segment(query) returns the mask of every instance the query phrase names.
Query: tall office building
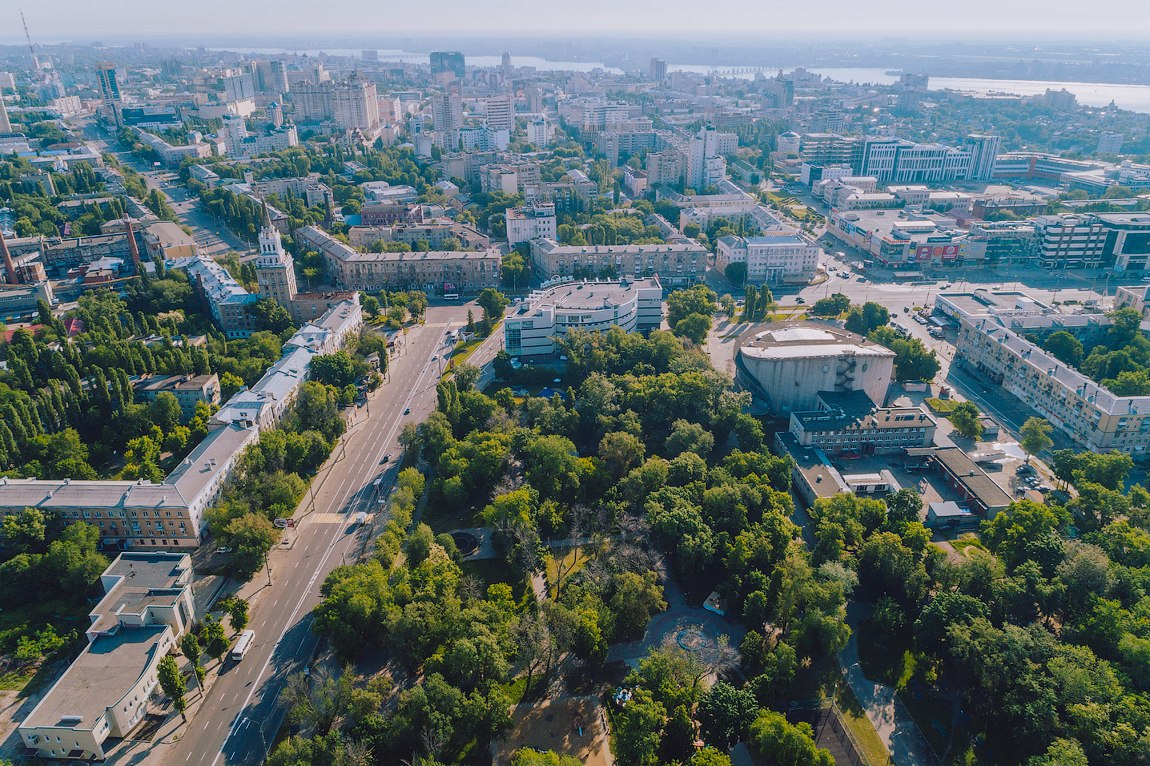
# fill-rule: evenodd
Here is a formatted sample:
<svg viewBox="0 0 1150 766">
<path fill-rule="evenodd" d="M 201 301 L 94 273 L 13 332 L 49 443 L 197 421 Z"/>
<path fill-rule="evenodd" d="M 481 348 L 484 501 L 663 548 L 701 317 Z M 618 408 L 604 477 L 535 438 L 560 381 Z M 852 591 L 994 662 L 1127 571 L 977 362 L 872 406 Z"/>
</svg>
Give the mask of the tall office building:
<svg viewBox="0 0 1150 766">
<path fill-rule="evenodd" d="M 106 118 L 114 121 L 117 127 L 123 127 L 122 108 L 123 103 L 115 65 L 109 62 L 102 62 L 97 64 L 96 70 L 99 90 L 101 94 L 103 110 Z"/>
<path fill-rule="evenodd" d="M 966 178 L 973 181 L 988 181 L 992 179 L 995 165 L 1001 144 L 1001 138 L 996 135 L 988 135 L 972 134 L 967 137 L 966 147 L 970 154 L 969 168 Z"/>
<path fill-rule="evenodd" d="M 486 99 L 486 125 L 493 130 L 513 130 L 515 125 L 515 117 L 514 102 L 512 96 L 508 94 L 504 94 Z"/>
<path fill-rule="evenodd" d="M 466 72 L 464 55 L 460 52 L 435 51 L 430 53 L 430 66 L 432 78 L 440 80 L 449 79 L 464 80 Z"/>
<path fill-rule="evenodd" d="M 653 57 L 650 61 L 649 68 L 649 79 L 657 83 L 661 83 L 666 79 L 667 71 L 667 63 L 665 60 Z"/>
<path fill-rule="evenodd" d="M 527 89 L 526 93 L 527 107 L 528 112 L 534 114 L 538 114 L 543 112 L 543 92 L 541 88 L 537 87 L 532 87 Z"/>
<path fill-rule="evenodd" d="M 511 55 L 507 52 L 502 53 L 501 66 L 501 73 L 505 81 L 506 80 L 510 80 L 512 75 L 513 69 L 511 61 Z"/>
<path fill-rule="evenodd" d="M 284 250 L 279 231 L 272 225 L 265 202 L 263 209 L 263 220 L 259 238 L 259 251 L 256 261 L 256 270 L 259 292 L 262 296 L 272 298 L 290 310 L 298 292 L 293 260 L 290 254 Z"/>
</svg>

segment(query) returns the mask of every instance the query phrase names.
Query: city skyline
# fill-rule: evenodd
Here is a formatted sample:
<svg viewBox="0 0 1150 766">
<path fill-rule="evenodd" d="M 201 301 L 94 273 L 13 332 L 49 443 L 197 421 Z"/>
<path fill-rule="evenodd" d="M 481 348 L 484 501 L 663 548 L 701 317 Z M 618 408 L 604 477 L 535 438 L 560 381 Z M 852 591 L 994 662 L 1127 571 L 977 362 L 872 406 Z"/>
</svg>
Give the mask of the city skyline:
<svg viewBox="0 0 1150 766">
<path fill-rule="evenodd" d="M 963 15 L 926 9 L 898 0 L 885 0 L 864 4 L 825 0 L 817 8 L 792 6 L 766 9 L 743 0 L 721 0 L 708 6 L 706 15 L 685 0 L 669 0 L 653 15 L 645 4 L 591 0 L 576 11 L 556 3 L 505 2 L 496 10 L 457 0 L 444 0 L 433 24 L 419 8 L 398 6 L 381 7 L 363 0 L 341 0 L 323 14 L 310 9 L 285 13 L 284 5 L 264 0 L 253 0 L 240 5 L 211 0 L 197 4 L 201 14 L 181 14 L 177 30 L 156 5 L 130 0 L 94 4 L 68 0 L 47 6 L 29 6 L 22 8 L 35 40 L 151 37 L 156 39 L 187 40 L 189 36 L 206 35 L 213 39 L 257 38 L 281 35 L 353 34 L 357 40 L 374 24 L 380 36 L 458 33 L 481 36 L 563 32 L 567 35 L 587 32 L 648 36 L 686 33 L 743 36 L 760 33 L 829 35 L 867 33 L 889 38 L 914 33 L 929 39 L 956 39 L 971 36 L 1064 39 L 1071 28 L 1074 40 L 1103 35 L 1118 39 L 1138 38 L 1150 30 L 1150 23 L 1130 24 L 1142 8 L 1138 0 L 1115 0 L 1103 15 L 1086 5 L 1059 9 L 1055 15 L 1042 0 L 1025 0 L 1007 5 L 981 0 L 966 4 Z M 8 6 L 0 42 L 22 43 L 19 7 Z M 232 29 L 252 29 L 252 33 L 221 34 L 218 19 L 226 15 Z"/>
</svg>

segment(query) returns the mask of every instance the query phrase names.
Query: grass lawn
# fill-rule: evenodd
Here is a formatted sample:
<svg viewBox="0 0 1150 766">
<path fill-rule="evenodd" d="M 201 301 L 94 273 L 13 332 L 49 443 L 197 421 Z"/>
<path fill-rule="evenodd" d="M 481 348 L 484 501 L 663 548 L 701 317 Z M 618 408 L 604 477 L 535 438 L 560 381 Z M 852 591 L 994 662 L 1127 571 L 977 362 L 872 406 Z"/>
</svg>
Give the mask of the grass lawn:
<svg viewBox="0 0 1150 766">
<path fill-rule="evenodd" d="M 916 684 L 914 689 L 903 691 L 899 696 L 926 739 L 937 754 L 944 754 L 951 738 L 952 701 L 935 696 L 928 688 Z"/>
<path fill-rule="evenodd" d="M 565 581 L 585 566 L 591 558 L 583 548 L 561 548 L 554 549 L 552 554 L 545 559 L 545 573 L 549 592 L 554 592 L 558 583 L 559 570 L 561 564 L 564 572 L 563 576 Z M 575 560 L 577 554 L 579 559 Z"/>
<path fill-rule="evenodd" d="M 900 636 L 893 639 L 881 634 L 869 620 L 860 624 L 858 639 L 860 658 L 860 666 L 867 678 L 889 685 L 899 691 L 903 690 L 914 675 L 917 668 L 917 662 L 910 648 L 909 636 Z"/>
<path fill-rule="evenodd" d="M 465 561 L 460 565 L 464 575 L 475 577 L 482 583 L 484 592 L 489 585 L 500 583 L 506 583 L 511 585 L 514 596 L 517 600 L 521 599 L 526 591 L 527 583 L 525 579 L 519 577 L 508 563 L 501 558 Z"/>
<path fill-rule="evenodd" d="M 884 744 L 849 686 L 845 682 L 838 685 L 835 697 L 835 701 L 842 716 L 843 723 L 870 766 L 893 766 L 893 762 Z"/>
<path fill-rule="evenodd" d="M 946 400 L 940 399 L 936 397 L 928 397 L 923 400 L 936 412 L 940 414 L 948 414 L 952 412 L 956 409 L 958 402 L 952 399 Z"/>
<path fill-rule="evenodd" d="M 950 542 L 953 548 L 959 553 L 963 555 L 969 555 L 968 550 L 974 548 L 986 551 L 987 549 L 975 533 L 965 533 Z"/>
</svg>

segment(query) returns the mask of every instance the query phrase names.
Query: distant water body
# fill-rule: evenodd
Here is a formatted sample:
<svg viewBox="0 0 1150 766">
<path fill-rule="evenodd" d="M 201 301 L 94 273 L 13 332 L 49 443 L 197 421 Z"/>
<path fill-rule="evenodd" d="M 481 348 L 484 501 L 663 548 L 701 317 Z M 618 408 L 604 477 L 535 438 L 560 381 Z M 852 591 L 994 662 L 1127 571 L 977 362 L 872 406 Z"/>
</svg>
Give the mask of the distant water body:
<svg viewBox="0 0 1150 766">
<path fill-rule="evenodd" d="M 1002 93 L 1026 96 L 1043 94 L 1047 89 L 1058 90 L 1065 89 L 1075 94 L 1080 104 L 1093 107 L 1103 107 L 1113 102 L 1121 109 L 1150 114 L 1150 85 L 1145 85 L 944 77 L 930 77 L 930 90 L 947 89 L 981 94 Z M 866 84 L 889 85 L 898 81 L 898 75 L 888 73 L 895 70 L 880 68 L 834 68 L 810 67 L 809 71 L 843 82 Z M 518 67 L 533 67 L 541 71 L 589 72 L 597 69 L 614 74 L 623 74 L 621 69 L 596 62 L 563 61 L 530 56 L 512 55 L 512 63 Z M 670 63 L 667 69 L 705 74 L 712 72 L 750 78 L 759 70 L 769 74 L 781 69 L 788 72 L 794 65 L 779 67 L 716 67 L 704 65 Z M 378 50 L 380 62 L 427 63 L 428 54 L 399 50 Z M 289 51 L 281 48 L 245 48 L 218 48 L 214 50 L 233 50 L 266 55 L 272 55 L 290 52 L 315 56 L 322 52 L 318 49 Z M 469 56 L 465 57 L 469 64 L 482 67 L 498 66 L 501 62 L 501 56 Z M 361 51 L 357 49 L 324 49 L 326 55 L 360 57 Z"/>
</svg>

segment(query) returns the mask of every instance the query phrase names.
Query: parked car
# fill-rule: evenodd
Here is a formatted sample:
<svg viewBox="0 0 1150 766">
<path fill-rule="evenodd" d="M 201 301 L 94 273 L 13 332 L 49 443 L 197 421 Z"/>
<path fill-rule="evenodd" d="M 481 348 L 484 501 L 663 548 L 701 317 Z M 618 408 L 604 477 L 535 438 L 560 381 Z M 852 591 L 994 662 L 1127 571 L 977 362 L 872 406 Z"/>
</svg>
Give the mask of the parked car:
<svg viewBox="0 0 1150 766">
<path fill-rule="evenodd" d="M 286 529 L 289 525 L 289 521 L 287 518 L 279 517 L 274 520 L 273 523 L 274 526 L 279 529 Z"/>
</svg>

